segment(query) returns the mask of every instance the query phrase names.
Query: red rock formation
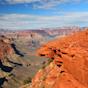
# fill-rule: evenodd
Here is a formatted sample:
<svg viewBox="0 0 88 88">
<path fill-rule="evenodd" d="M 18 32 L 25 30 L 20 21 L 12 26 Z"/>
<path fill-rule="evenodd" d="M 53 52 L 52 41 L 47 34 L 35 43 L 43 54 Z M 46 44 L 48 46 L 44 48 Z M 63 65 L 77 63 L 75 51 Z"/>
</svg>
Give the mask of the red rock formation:
<svg viewBox="0 0 88 88">
<path fill-rule="evenodd" d="M 0 37 L 0 58 L 1 60 L 5 58 L 7 55 L 11 55 L 13 52 L 13 50 L 10 44 L 9 39 Z"/>
<path fill-rule="evenodd" d="M 30 87 L 27 88 L 88 88 L 88 30 L 80 32 L 67 36 L 68 37 L 66 37 L 55 40 L 48 43 L 42 47 L 37 51 L 40 56 L 45 56 L 50 58 L 53 59 L 53 63 L 52 61 L 46 68 L 40 70 L 36 75 L 32 81 L 32 83 Z"/>
</svg>

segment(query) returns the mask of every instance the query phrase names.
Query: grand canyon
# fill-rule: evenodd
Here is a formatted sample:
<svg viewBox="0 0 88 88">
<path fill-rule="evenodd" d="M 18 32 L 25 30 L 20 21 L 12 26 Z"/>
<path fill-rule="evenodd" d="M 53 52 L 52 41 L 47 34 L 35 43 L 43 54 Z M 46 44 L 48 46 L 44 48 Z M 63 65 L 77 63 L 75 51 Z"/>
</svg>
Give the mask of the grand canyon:
<svg viewBox="0 0 88 88">
<path fill-rule="evenodd" d="M 1 88 L 66 88 L 87 88 L 88 86 L 88 77 L 87 79 L 88 71 L 88 59 L 87 61 L 88 55 L 87 56 L 88 51 L 87 47 L 88 43 L 88 29 L 86 28 L 71 27 L 67 27 L 65 28 L 61 28 L 51 29 L 45 30 L 47 29 L 31 30 L 23 30 L 19 31 L 15 30 L 13 31 L 9 30 L 5 30 L 1 29 L 0 32 L 0 84 Z"/>
<path fill-rule="evenodd" d="M 0 88 L 88 88 L 88 0 L 0 0 Z"/>
</svg>

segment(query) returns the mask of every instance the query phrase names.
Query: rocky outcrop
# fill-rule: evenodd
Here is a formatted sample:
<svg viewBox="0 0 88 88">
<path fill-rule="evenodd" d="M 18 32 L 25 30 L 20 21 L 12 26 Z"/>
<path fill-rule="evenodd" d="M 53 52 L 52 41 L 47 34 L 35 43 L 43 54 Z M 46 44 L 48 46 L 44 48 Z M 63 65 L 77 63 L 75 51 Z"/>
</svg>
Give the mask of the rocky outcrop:
<svg viewBox="0 0 88 88">
<path fill-rule="evenodd" d="M 59 38 L 61 39 L 54 40 L 50 42 L 45 45 L 44 45 L 37 51 L 38 55 L 48 57 L 52 59 L 53 60 L 49 65 L 44 68 L 40 70 L 39 71 L 33 79 L 31 85 L 29 86 L 28 84 L 27 88 L 88 88 L 88 30 L 84 31 L 69 35 L 70 36 Z"/>
<path fill-rule="evenodd" d="M 0 60 L 3 60 L 6 56 L 10 55 L 14 52 L 10 44 L 11 42 L 9 41 L 11 40 L 3 36 L 1 36 L 0 39 Z"/>
<path fill-rule="evenodd" d="M 23 53 L 21 49 L 25 49 L 25 47 L 21 41 L 20 43 L 24 46 L 20 46 L 20 44 L 16 44 L 16 41 L 12 40 L 12 38 L 8 38 L 8 36 L 6 36 L 6 37 L 2 35 L 1 37 L 0 35 L 0 88 L 18 88 L 23 85 L 25 85 L 29 83 L 30 83 L 32 78 L 35 74 L 43 65 L 43 63 L 45 63 L 48 59 L 49 58 L 44 59 L 46 58 L 42 58 L 37 56 L 27 55 Z M 35 36 L 37 35 L 33 34 L 31 36 L 36 38 Z M 20 50 L 18 46 L 22 47 L 21 48 Z M 36 58 L 37 60 L 34 59 Z"/>
</svg>

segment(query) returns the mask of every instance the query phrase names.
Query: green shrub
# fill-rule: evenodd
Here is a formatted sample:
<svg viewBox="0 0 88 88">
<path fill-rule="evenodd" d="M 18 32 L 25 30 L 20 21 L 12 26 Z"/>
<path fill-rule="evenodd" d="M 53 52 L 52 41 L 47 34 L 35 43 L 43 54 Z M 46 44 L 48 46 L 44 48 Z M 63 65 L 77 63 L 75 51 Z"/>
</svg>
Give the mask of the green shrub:
<svg viewBox="0 0 88 88">
<path fill-rule="evenodd" d="M 24 85 L 32 82 L 30 81 L 32 80 L 31 77 L 29 77 L 23 81 Z"/>
<path fill-rule="evenodd" d="M 46 69 L 44 68 L 46 67 L 54 60 L 52 59 L 48 59 L 47 63 L 44 63 L 42 67 L 42 69 Z"/>
</svg>

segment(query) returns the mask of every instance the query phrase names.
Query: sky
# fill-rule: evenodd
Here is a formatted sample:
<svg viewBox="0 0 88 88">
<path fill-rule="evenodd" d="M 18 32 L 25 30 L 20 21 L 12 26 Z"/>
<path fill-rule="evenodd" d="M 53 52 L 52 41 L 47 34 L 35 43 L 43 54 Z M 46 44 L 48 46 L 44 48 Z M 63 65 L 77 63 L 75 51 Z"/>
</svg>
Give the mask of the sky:
<svg viewBox="0 0 88 88">
<path fill-rule="evenodd" d="M 75 26 L 85 27 L 87 26 L 88 28 L 88 0 L 0 0 L 0 28 L 3 29 L 13 29 L 11 30 L 16 29 L 20 30 L 23 29 L 33 29 L 50 28 L 63 27 L 68 26 L 66 27 Z"/>
</svg>

